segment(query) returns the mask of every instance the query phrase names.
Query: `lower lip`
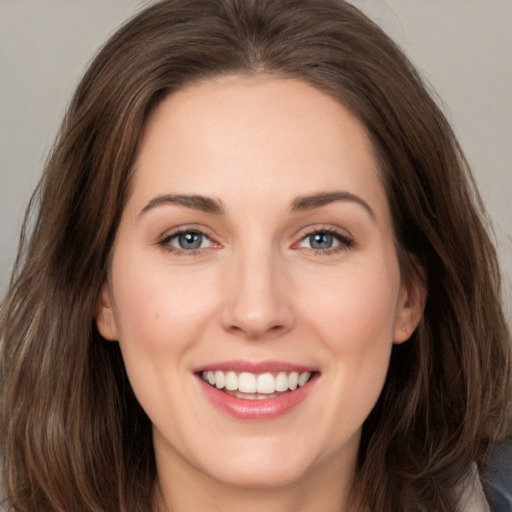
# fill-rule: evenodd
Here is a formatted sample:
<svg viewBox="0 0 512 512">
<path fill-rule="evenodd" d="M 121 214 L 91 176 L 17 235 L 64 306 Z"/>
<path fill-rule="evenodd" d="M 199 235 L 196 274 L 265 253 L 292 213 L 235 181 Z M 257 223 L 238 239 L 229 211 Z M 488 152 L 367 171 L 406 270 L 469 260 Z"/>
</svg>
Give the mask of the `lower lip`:
<svg viewBox="0 0 512 512">
<path fill-rule="evenodd" d="M 318 374 L 314 374 L 312 378 L 304 385 L 293 391 L 288 392 L 274 398 L 268 399 L 260 399 L 252 400 L 235 397 L 213 387 L 204 381 L 198 376 L 202 388 L 206 395 L 213 404 L 224 412 L 238 419 L 247 420 L 270 420 L 284 415 L 304 401 L 318 378 Z"/>
</svg>

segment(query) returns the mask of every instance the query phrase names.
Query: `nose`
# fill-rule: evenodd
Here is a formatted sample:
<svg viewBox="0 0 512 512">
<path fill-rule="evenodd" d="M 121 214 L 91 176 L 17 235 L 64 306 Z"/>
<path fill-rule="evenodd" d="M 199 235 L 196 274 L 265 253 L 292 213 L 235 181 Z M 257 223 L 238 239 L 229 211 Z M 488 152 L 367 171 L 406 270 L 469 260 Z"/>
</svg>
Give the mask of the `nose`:
<svg viewBox="0 0 512 512">
<path fill-rule="evenodd" d="M 288 283 L 285 262 L 281 261 L 278 255 L 273 255 L 253 252 L 251 256 L 240 255 L 229 271 L 230 275 L 227 281 L 227 292 L 222 317 L 223 327 L 232 333 L 253 340 L 276 337 L 290 331 L 293 327 L 295 320 L 294 310 L 291 299 L 291 290 Z"/>
</svg>

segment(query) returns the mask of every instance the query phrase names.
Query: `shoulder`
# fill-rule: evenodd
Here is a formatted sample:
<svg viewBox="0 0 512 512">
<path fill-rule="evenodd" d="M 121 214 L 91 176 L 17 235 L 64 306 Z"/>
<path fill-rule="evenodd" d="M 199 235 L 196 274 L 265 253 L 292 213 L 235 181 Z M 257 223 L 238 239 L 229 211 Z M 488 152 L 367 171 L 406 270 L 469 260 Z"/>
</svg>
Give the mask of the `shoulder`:
<svg viewBox="0 0 512 512">
<path fill-rule="evenodd" d="M 485 485 L 485 489 L 492 512 L 512 512 L 512 442 L 508 441 L 497 445 L 491 450 L 489 458 L 489 470 L 486 474 Z"/>
</svg>

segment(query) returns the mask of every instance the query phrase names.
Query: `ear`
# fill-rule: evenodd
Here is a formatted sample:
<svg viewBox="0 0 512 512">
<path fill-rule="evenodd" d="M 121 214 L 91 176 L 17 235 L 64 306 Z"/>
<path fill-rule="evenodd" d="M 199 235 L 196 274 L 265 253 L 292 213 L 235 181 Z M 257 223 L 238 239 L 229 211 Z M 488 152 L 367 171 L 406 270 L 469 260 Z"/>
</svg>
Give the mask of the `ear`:
<svg viewBox="0 0 512 512">
<path fill-rule="evenodd" d="M 397 304 L 393 341 L 396 345 L 408 340 L 418 325 L 423 315 L 427 298 L 426 275 L 423 268 L 416 259 L 411 258 L 412 268 L 408 277 L 404 279 L 401 287 Z"/>
<path fill-rule="evenodd" d="M 118 340 L 118 331 L 111 299 L 110 298 L 110 292 L 107 281 L 102 285 L 98 299 L 98 311 L 96 317 L 96 321 L 97 327 L 102 337 L 107 340 L 114 341 Z"/>
</svg>

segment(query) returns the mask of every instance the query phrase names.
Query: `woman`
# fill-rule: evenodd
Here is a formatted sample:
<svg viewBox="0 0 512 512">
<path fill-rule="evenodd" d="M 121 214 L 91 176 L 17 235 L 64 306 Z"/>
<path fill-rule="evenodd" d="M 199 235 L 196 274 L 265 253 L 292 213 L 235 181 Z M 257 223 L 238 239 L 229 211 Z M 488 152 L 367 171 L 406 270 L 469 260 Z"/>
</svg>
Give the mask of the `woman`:
<svg viewBox="0 0 512 512">
<path fill-rule="evenodd" d="M 485 456 L 490 444 L 508 435 L 510 424 L 510 338 L 502 314 L 496 254 L 485 229 L 485 216 L 467 166 L 450 128 L 406 58 L 380 30 L 353 7 L 340 1 L 168 0 L 148 8 L 123 27 L 100 52 L 79 85 L 32 205 L 38 210 L 32 233 L 25 233 L 13 280 L 2 308 L 2 447 L 7 506 L 14 510 L 130 510 L 425 511 L 486 510 L 477 469 L 485 481 Z"/>
</svg>

